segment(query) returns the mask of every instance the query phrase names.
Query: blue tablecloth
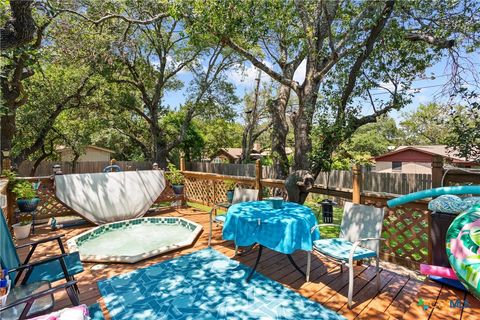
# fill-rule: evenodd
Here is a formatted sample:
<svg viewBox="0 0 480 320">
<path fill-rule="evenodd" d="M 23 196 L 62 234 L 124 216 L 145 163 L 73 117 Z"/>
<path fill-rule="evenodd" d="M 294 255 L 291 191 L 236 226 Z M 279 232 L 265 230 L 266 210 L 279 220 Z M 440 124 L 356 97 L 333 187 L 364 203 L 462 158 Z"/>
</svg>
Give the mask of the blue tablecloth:
<svg viewBox="0 0 480 320">
<path fill-rule="evenodd" d="M 256 202 L 245 202 L 232 205 L 228 210 L 223 229 L 223 239 L 228 240 L 233 240 L 237 246 L 247 246 L 257 243 L 276 251 L 286 254 L 290 254 L 298 250 L 311 251 L 313 241 L 321 238 L 317 229 L 312 235 L 309 230 L 318 223 L 311 209 L 305 206 L 289 202 L 284 202 L 282 209 L 273 209 L 269 201 L 258 201 Z"/>
</svg>

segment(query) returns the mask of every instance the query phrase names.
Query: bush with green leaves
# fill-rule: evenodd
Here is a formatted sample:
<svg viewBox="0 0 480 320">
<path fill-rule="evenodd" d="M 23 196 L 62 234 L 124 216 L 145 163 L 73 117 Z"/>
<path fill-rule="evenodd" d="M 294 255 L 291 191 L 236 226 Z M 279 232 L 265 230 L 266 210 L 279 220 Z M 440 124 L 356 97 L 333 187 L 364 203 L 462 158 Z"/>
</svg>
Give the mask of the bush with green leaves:
<svg viewBox="0 0 480 320">
<path fill-rule="evenodd" d="M 36 198 L 37 194 L 36 189 L 31 182 L 22 179 L 18 179 L 15 172 L 8 170 L 4 170 L 2 173 L 3 176 L 7 177 L 9 186 L 9 190 L 13 192 L 16 196 L 16 199 L 32 199 Z"/>
<path fill-rule="evenodd" d="M 168 171 L 165 173 L 166 177 L 170 182 L 173 185 L 183 185 L 184 183 L 184 177 L 180 170 L 176 168 L 176 167 L 174 164 L 170 163 L 167 166 L 169 171 Z"/>
<path fill-rule="evenodd" d="M 31 183 L 25 180 L 17 180 L 17 181 L 12 189 L 12 191 L 16 196 L 17 199 L 32 199 L 36 198 L 36 192 L 34 188 Z"/>
</svg>

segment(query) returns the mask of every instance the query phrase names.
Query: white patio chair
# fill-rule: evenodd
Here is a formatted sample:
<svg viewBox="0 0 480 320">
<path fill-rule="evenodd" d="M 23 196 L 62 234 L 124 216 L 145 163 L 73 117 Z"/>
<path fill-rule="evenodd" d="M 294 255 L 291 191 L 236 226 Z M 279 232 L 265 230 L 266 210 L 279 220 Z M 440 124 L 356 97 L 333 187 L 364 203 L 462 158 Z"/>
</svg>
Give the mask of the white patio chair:
<svg viewBox="0 0 480 320">
<path fill-rule="evenodd" d="M 372 258 L 376 258 L 376 279 L 377 291 L 380 291 L 379 260 L 380 241 L 385 239 L 381 238 L 384 215 L 384 209 L 366 205 L 354 204 L 349 202 L 345 203 L 343 217 L 340 227 L 340 238 L 322 239 L 314 241 L 313 248 L 327 258 L 329 258 L 341 263 L 341 272 L 345 263 L 349 269 L 348 307 L 351 308 L 353 291 L 354 275 L 353 263 L 357 260 Z M 337 226 L 334 224 L 318 224 L 311 229 L 311 233 L 320 226 Z"/>
<path fill-rule="evenodd" d="M 258 199 L 259 190 L 254 189 L 236 188 L 235 187 L 233 199 L 231 203 L 225 202 L 227 203 L 219 203 L 214 206 L 210 211 L 209 216 L 210 214 L 210 229 L 209 233 L 208 246 L 211 246 L 213 223 L 214 221 L 218 225 L 223 224 L 226 219 L 226 215 L 217 215 L 216 213 L 218 208 L 228 209 L 232 205 L 237 203 L 257 201 Z M 237 253 L 239 247 L 235 246 L 235 256 Z"/>
</svg>

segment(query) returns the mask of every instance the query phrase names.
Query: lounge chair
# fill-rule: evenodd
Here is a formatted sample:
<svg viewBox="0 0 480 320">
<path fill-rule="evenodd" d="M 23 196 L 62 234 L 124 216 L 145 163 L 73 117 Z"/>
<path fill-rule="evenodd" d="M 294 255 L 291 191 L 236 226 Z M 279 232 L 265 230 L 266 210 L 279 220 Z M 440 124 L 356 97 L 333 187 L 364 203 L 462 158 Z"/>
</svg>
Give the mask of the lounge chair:
<svg viewBox="0 0 480 320">
<path fill-rule="evenodd" d="M 226 217 L 226 215 L 217 215 L 216 213 L 218 208 L 228 209 L 232 205 L 237 203 L 257 201 L 258 199 L 259 190 L 253 189 L 235 188 L 233 198 L 231 203 L 226 202 L 224 203 L 219 203 L 214 206 L 210 211 L 209 216 L 210 214 L 210 229 L 209 233 L 208 246 L 211 246 L 212 233 L 213 223 L 214 221 L 217 225 L 224 224 Z M 237 253 L 238 247 L 236 245 L 235 250 L 235 256 Z"/>
<path fill-rule="evenodd" d="M 349 272 L 348 307 L 352 307 L 352 302 L 354 275 L 353 265 L 354 261 L 370 258 L 375 258 L 376 262 L 376 280 L 377 290 L 380 290 L 379 263 L 380 240 L 384 240 L 381 236 L 384 216 L 384 212 L 383 208 L 379 208 L 347 202 L 345 203 L 343 217 L 340 227 L 340 234 L 339 238 L 327 239 L 322 239 L 314 241 L 313 246 L 314 250 L 326 257 L 341 263 L 341 271 L 343 271 L 343 265 L 347 264 Z M 311 229 L 311 233 L 320 226 L 335 226 L 335 224 L 318 224 Z"/>
<path fill-rule="evenodd" d="M 79 299 L 76 291 L 74 288 L 76 281 L 71 281 L 52 287 L 48 281 L 40 281 L 24 285 L 16 286 L 11 289 L 5 305 L 0 307 L 0 319 L 5 320 L 29 319 L 30 318 L 39 316 L 52 311 L 54 306 L 54 293 L 61 290 L 65 289 L 73 305 L 75 306 L 79 305 Z M 10 273 L 18 272 L 20 268 L 10 270 Z"/>
<path fill-rule="evenodd" d="M 16 270 L 16 272 L 11 273 L 12 283 L 15 287 L 22 278 L 21 285 L 31 284 L 41 281 L 46 281 L 50 283 L 64 278 L 67 282 L 75 280 L 74 275 L 82 272 L 83 268 L 78 251 L 67 255 L 61 239 L 64 235 L 59 235 L 42 239 L 24 244 L 19 246 L 15 246 L 4 216 L 0 208 L 0 267 L 12 270 Z M 39 244 L 57 241 L 61 254 L 43 259 L 32 263 L 30 260 L 35 250 Z M 30 247 L 30 250 L 22 264 L 16 249 Z M 78 292 L 78 287 L 74 282 L 74 289 Z M 66 270 L 62 267 L 64 263 Z"/>
</svg>

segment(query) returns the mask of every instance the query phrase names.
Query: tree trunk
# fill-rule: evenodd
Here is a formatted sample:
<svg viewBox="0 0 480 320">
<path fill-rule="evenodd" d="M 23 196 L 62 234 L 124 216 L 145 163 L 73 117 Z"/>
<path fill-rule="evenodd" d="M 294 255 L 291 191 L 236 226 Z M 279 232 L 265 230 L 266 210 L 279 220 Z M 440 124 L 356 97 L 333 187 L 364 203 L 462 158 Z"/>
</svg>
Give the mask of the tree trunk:
<svg viewBox="0 0 480 320">
<path fill-rule="evenodd" d="M 52 154 L 50 153 L 43 153 L 40 157 L 36 159 L 32 168 L 30 172 L 30 176 L 33 177 L 35 176 L 36 171 L 38 167 L 41 163 L 43 161 L 50 155 Z"/>
<path fill-rule="evenodd" d="M 286 142 L 288 131 L 288 124 L 286 118 L 286 110 L 290 95 L 290 88 L 285 85 L 280 85 L 279 92 L 277 99 L 268 103 L 269 112 L 272 120 L 271 149 L 271 153 L 273 161 L 273 171 L 276 179 L 285 179 L 289 172 L 288 160 L 285 148 L 286 148 Z"/>
<path fill-rule="evenodd" d="M 33 40 L 36 29 L 35 22 L 32 15 L 32 8 L 33 0 L 11 0 L 10 4 L 12 16 L 0 30 L 0 50 L 4 51 L 8 49 L 18 47 Z"/>
<path fill-rule="evenodd" d="M 295 149 L 293 169 L 296 170 L 311 170 L 311 164 L 310 155 L 312 148 L 311 132 L 312 128 L 313 117 L 316 107 L 317 96 L 320 83 L 317 81 L 310 80 L 308 74 L 304 83 L 303 88 L 299 93 L 299 107 L 297 112 L 292 115 L 292 123 L 294 127 L 295 143 Z M 309 76 L 313 79 L 313 75 Z"/>
<path fill-rule="evenodd" d="M 242 151 L 240 159 L 240 163 L 247 163 L 250 161 L 250 157 L 253 147 L 255 140 L 254 136 L 254 132 L 258 124 L 258 101 L 260 86 L 261 74 L 260 70 L 256 79 L 255 78 L 256 83 L 256 87 L 255 87 L 253 107 L 250 111 L 249 115 L 247 115 L 247 121 L 242 137 Z"/>
<path fill-rule="evenodd" d="M 11 150 L 12 148 L 13 139 L 15 132 L 16 128 L 15 117 L 15 111 L 9 111 L 9 114 L 1 116 L 1 150 Z"/>
<path fill-rule="evenodd" d="M 76 173 L 76 165 L 80 156 L 80 154 L 78 153 L 74 153 L 74 157 L 72 161 L 72 174 Z"/>
</svg>

